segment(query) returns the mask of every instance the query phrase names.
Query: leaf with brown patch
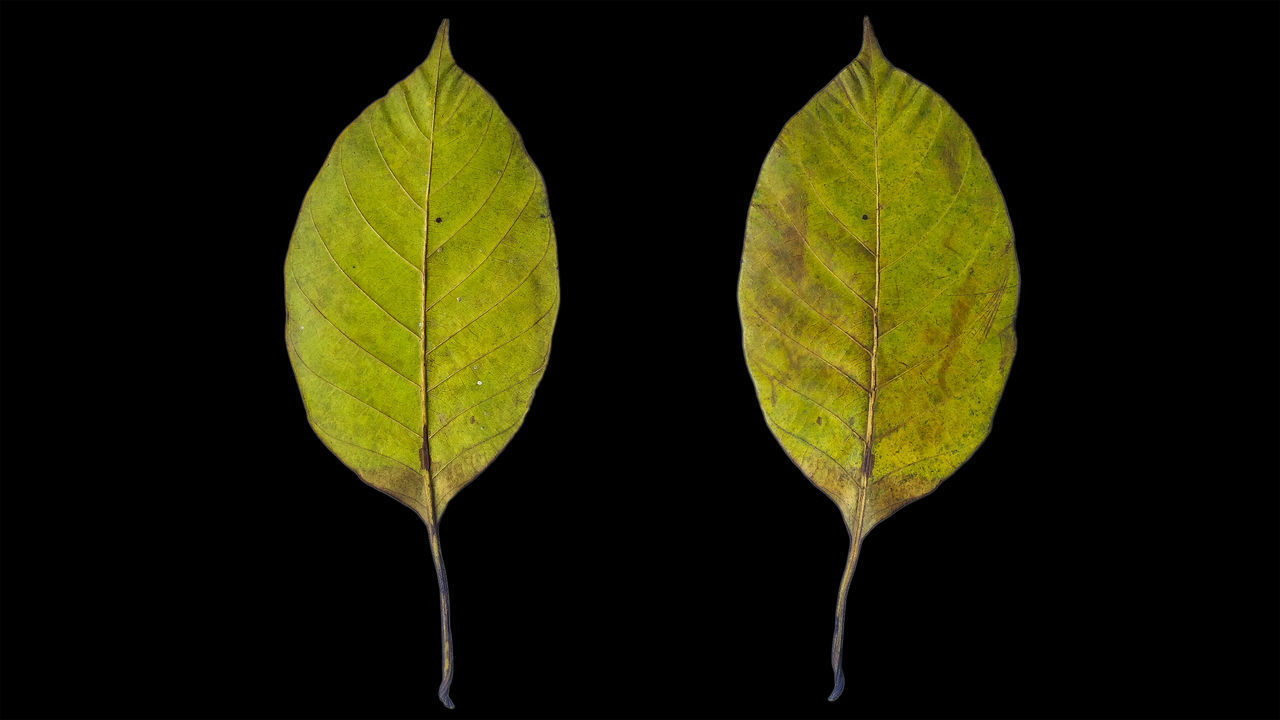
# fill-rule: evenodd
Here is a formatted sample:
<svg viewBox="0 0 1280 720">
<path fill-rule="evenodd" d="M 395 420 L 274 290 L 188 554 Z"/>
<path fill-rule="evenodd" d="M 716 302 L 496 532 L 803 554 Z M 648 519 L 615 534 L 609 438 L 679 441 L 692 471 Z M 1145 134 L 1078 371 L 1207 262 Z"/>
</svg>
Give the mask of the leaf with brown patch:
<svg viewBox="0 0 1280 720">
<path fill-rule="evenodd" d="M 1017 346 L 1013 326 L 1018 296 L 1019 274 L 1009 219 L 1000 191 L 968 127 L 939 95 L 886 61 L 867 21 L 860 55 L 786 124 L 764 162 L 749 210 L 739 288 L 745 354 L 768 427 L 801 471 L 840 507 L 852 540 L 838 598 L 832 656 L 836 700 L 844 686 L 842 651 L 848 589 L 862 540 L 873 526 L 904 505 L 926 495 L 961 466 L 986 438 Z"/>
</svg>

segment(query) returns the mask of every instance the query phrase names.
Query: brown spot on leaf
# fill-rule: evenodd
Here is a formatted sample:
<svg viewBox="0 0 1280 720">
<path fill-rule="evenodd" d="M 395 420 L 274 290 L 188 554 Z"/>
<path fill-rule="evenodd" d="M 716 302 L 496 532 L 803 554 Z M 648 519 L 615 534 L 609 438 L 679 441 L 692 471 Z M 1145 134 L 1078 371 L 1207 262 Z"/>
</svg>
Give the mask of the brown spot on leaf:
<svg viewBox="0 0 1280 720">
<path fill-rule="evenodd" d="M 805 260 L 807 237 L 807 223 L 806 198 L 800 189 L 792 186 L 782 200 L 781 207 L 775 204 L 761 204 L 757 206 L 766 214 L 782 237 L 781 242 L 770 243 L 768 250 L 771 256 L 769 262 L 774 271 L 785 276 L 788 285 L 802 292 L 807 284 L 808 273 Z"/>
<path fill-rule="evenodd" d="M 1016 352 L 1017 341 L 1013 324 L 1011 323 L 997 334 L 1001 342 L 1001 346 L 1002 354 L 1000 363 L 1001 371 L 1007 371 L 1012 360 Z"/>
<path fill-rule="evenodd" d="M 471 424 L 475 424 L 476 422 L 476 418 L 473 416 L 470 417 L 470 422 Z"/>
<path fill-rule="evenodd" d="M 874 476 L 875 455 L 868 447 L 864 452 L 861 466 L 859 479 L 865 479 L 868 485 Z"/>
<path fill-rule="evenodd" d="M 963 257 L 963 254 L 959 250 L 954 247 L 953 242 L 955 238 L 955 227 L 950 227 L 947 235 L 943 241 L 944 248 L 959 256 Z"/>
<path fill-rule="evenodd" d="M 397 466 L 391 467 L 365 468 L 356 473 L 364 483 L 390 496 L 412 509 L 425 519 L 429 515 L 422 501 L 422 478 L 420 474 L 410 471 L 407 467 Z"/>
<path fill-rule="evenodd" d="M 823 424 L 823 420 L 822 416 L 818 416 L 816 421 L 817 425 L 821 426 Z"/>
<path fill-rule="evenodd" d="M 962 139 L 959 134 L 949 136 L 939 143 L 939 156 L 945 169 L 952 192 L 958 191 L 962 178 L 963 173 L 958 158 L 959 150 L 958 146 Z"/>
<path fill-rule="evenodd" d="M 930 325 L 922 330 L 922 336 L 924 341 L 927 346 L 939 346 L 946 343 L 947 337 L 941 329 L 933 325 Z M 903 360 L 898 360 L 905 368 L 911 364 Z"/>
<path fill-rule="evenodd" d="M 420 465 L 421 469 L 428 469 L 431 465 L 431 460 L 429 442 L 426 438 L 429 438 L 429 434 L 428 427 L 424 425 L 422 429 L 423 444 L 420 449 Z"/>
<path fill-rule="evenodd" d="M 938 373 L 939 385 L 945 395 L 951 395 L 946 382 L 946 374 L 959 349 L 960 341 L 959 337 L 972 310 L 974 300 L 971 294 L 958 295 L 951 307 L 951 317 L 950 336 L 944 350 Z"/>
<path fill-rule="evenodd" d="M 942 441 L 942 432 L 944 428 L 943 423 L 934 418 L 930 418 L 921 424 L 920 423 L 919 434 L 923 441 L 931 445 L 936 445 Z"/>
</svg>

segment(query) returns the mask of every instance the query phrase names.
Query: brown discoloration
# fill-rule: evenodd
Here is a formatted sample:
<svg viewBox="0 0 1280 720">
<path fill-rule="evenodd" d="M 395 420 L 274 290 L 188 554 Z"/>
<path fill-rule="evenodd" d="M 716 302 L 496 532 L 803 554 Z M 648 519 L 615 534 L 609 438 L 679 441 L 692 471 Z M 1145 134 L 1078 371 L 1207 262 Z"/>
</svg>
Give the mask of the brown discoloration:
<svg viewBox="0 0 1280 720">
<path fill-rule="evenodd" d="M 420 450 L 420 457 L 421 469 L 426 470 L 431 467 L 431 462 L 429 446 L 429 429 L 424 425 L 422 430 L 423 444 Z"/>
<path fill-rule="evenodd" d="M 806 207 L 809 199 L 800 185 L 792 183 L 779 205 L 771 203 L 759 203 L 755 206 L 769 217 L 775 228 L 782 237 L 781 242 L 769 243 L 770 264 L 775 271 L 785 275 L 789 285 L 799 290 L 804 288 L 810 275 L 806 265 L 806 249 L 808 228 Z"/>
<path fill-rule="evenodd" d="M 956 255 L 963 257 L 963 253 L 953 246 L 953 242 L 955 238 L 955 227 L 950 227 L 943 241 L 944 248 Z"/>
<path fill-rule="evenodd" d="M 471 416 L 469 420 L 470 424 L 475 424 L 476 422 L 476 418 L 473 416 Z"/>
<path fill-rule="evenodd" d="M 931 446 L 941 443 L 944 427 L 942 422 L 936 421 L 927 421 L 920 424 L 919 436 Z"/>
<path fill-rule="evenodd" d="M 803 184 L 796 183 L 791 185 L 787 193 L 782 200 L 782 208 L 790 224 L 799 235 L 807 235 L 808 209 L 812 203 L 812 199 L 808 195 Z"/>
<path fill-rule="evenodd" d="M 425 521 L 430 522 L 431 512 L 422 499 L 422 477 L 403 466 L 377 468 L 363 469 L 356 474 L 364 483 L 389 496 L 411 509 Z"/>
<path fill-rule="evenodd" d="M 973 307 L 973 297 L 969 295 L 959 295 L 951 307 L 951 316 L 950 337 L 944 350 L 938 372 L 938 379 L 939 385 L 944 395 L 951 395 L 946 382 L 946 374 L 960 346 L 959 335 L 964 331 L 964 327 Z"/>
<path fill-rule="evenodd" d="M 922 331 L 922 338 L 927 346 L 940 346 L 946 343 L 948 336 L 939 328 L 932 325 L 928 325 Z M 905 368 L 910 366 L 910 363 L 898 358 L 897 362 Z"/>
<path fill-rule="evenodd" d="M 875 453 L 871 451 L 871 446 L 868 446 L 864 452 L 861 466 L 859 472 L 860 472 L 859 483 L 865 486 L 869 486 L 873 477 L 875 458 Z"/>
<path fill-rule="evenodd" d="M 960 153 L 958 145 L 964 138 L 955 134 L 949 134 L 946 138 L 939 141 L 939 157 L 946 172 L 948 181 L 952 192 L 958 191 L 962 180 L 963 172 L 958 157 Z"/>
<path fill-rule="evenodd" d="M 770 293 L 760 295 L 756 299 L 758 306 L 752 308 L 753 316 L 762 328 L 767 328 L 772 321 L 768 318 L 784 318 L 790 316 L 790 308 L 781 295 Z"/>
<path fill-rule="evenodd" d="M 997 334 L 1001 344 L 1002 356 L 1001 354 L 1000 366 L 1002 373 L 1007 371 L 1016 352 L 1017 340 L 1012 322 Z"/>
<path fill-rule="evenodd" d="M 940 483 L 917 473 L 912 472 L 887 475 L 874 483 L 867 526 L 868 530 L 909 504 L 932 493 Z"/>
<path fill-rule="evenodd" d="M 817 425 L 821 426 L 823 424 L 823 420 L 822 416 L 818 415 L 816 421 Z"/>
<path fill-rule="evenodd" d="M 761 270 L 770 271 L 778 276 L 788 285 L 796 289 L 805 279 L 803 245 L 792 241 L 795 232 L 786 223 L 770 213 L 771 222 L 777 223 L 777 231 L 782 237 L 781 241 L 768 240 L 760 244 L 764 256 Z"/>
</svg>

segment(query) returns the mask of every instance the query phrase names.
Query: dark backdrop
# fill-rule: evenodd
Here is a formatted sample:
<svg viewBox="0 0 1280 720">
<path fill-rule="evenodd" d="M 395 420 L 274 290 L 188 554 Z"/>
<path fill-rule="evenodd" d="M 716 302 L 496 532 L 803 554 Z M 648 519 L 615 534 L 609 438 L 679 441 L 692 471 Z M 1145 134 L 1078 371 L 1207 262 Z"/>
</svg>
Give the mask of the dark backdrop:
<svg viewBox="0 0 1280 720">
<path fill-rule="evenodd" d="M 436 587 L 422 523 L 408 511 L 360 483 L 309 430 L 283 344 L 282 263 L 301 199 L 339 131 L 425 57 L 440 19 L 449 16 L 456 60 L 501 102 L 547 180 L 558 237 L 563 297 L 550 365 L 523 428 L 493 465 L 451 504 L 441 527 L 455 610 L 457 716 L 1174 717 L 1277 715 L 1277 368 L 1277 5 L 438 5 L 44 5 L 3 3 L 3 513 L 0 708 L 9 717 L 446 717 L 435 697 L 439 671 Z M 1017 358 L 989 440 L 937 493 L 901 511 L 869 536 L 852 586 L 847 694 L 828 705 L 831 617 L 848 539 L 836 509 L 792 465 L 764 426 L 742 356 L 735 292 L 745 215 L 760 164 L 784 122 L 859 52 L 862 15 L 870 14 L 889 59 L 941 93 L 969 123 L 1006 195 L 1023 274 Z"/>
</svg>

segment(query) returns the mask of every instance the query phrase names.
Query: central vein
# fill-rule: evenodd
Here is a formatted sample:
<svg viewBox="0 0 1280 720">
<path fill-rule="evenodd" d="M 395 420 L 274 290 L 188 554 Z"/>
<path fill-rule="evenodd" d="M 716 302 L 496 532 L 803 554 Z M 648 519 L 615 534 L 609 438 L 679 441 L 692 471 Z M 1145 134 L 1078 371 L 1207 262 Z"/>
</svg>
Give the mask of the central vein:
<svg viewBox="0 0 1280 720">
<path fill-rule="evenodd" d="M 432 176 L 434 157 L 434 140 L 436 133 L 436 124 L 441 57 L 444 53 L 442 48 L 436 59 L 435 76 L 431 90 L 432 94 L 432 113 L 428 152 L 428 167 L 426 175 L 426 188 L 423 206 L 424 242 L 422 261 L 423 291 L 421 296 L 422 306 L 420 333 L 420 350 L 421 354 L 420 373 L 422 436 L 421 460 L 423 479 L 427 486 L 427 494 L 429 506 L 433 515 L 436 511 L 436 500 L 430 472 L 431 464 L 428 424 L 428 388 L 426 375 L 427 295 L 427 259 L 429 255 L 430 203 Z"/>
<path fill-rule="evenodd" d="M 882 209 L 879 164 L 878 108 L 873 70 L 868 67 L 872 100 L 873 164 L 875 187 L 875 241 L 874 245 L 875 279 L 872 308 L 873 334 L 870 355 L 870 370 L 868 386 L 868 404 L 864 451 L 859 475 L 860 497 L 857 521 L 860 529 L 865 512 L 867 494 L 874 463 L 873 447 L 874 419 L 877 390 L 877 363 L 880 332 L 881 238 L 881 213 Z"/>
</svg>

